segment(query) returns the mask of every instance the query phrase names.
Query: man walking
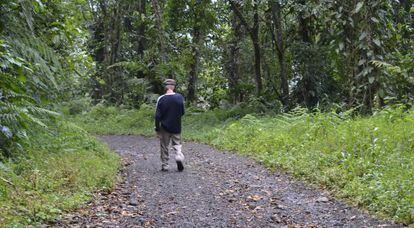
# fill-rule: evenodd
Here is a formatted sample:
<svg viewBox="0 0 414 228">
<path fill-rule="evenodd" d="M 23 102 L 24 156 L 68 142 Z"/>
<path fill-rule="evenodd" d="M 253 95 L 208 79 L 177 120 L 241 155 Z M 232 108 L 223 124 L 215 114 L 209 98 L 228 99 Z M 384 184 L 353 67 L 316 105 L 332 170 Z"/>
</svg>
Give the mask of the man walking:
<svg viewBox="0 0 414 228">
<path fill-rule="evenodd" d="M 156 106 L 155 121 L 155 130 L 160 141 L 160 147 L 162 167 L 161 168 L 162 171 L 168 171 L 169 152 L 169 148 L 170 140 L 172 143 L 172 147 L 175 154 L 175 158 L 177 165 L 178 171 L 183 171 L 184 167 L 183 163 L 184 161 L 184 156 L 181 151 L 181 118 L 184 114 L 184 99 L 182 95 L 174 92 L 175 87 L 176 83 L 173 79 L 165 79 L 164 84 L 166 93 L 158 98 Z"/>
</svg>

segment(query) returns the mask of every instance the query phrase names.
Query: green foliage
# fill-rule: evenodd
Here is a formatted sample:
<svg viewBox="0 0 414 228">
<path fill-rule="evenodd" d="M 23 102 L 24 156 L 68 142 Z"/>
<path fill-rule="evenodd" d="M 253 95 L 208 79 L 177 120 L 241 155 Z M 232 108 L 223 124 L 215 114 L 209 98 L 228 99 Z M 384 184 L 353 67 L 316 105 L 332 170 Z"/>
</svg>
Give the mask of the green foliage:
<svg viewBox="0 0 414 228">
<path fill-rule="evenodd" d="M 85 131 L 73 124 L 59 119 L 56 123 L 48 123 L 50 131 L 46 133 L 38 129 L 38 134 L 31 135 L 30 146 L 25 148 L 26 153 L 8 161 L 0 162 L 0 208 L 0 224 L 11 226 L 21 226 L 27 224 L 37 225 L 42 222 L 52 220 L 62 213 L 72 209 L 77 208 L 91 198 L 92 192 L 101 189 L 111 189 L 114 185 L 120 161 L 119 157 L 100 142 L 88 135 Z"/>
<path fill-rule="evenodd" d="M 414 57 L 414 53 L 404 55 L 400 54 L 396 54 L 401 61 L 395 64 L 399 65 L 393 65 L 385 62 L 379 61 L 372 61 L 372 64 L 378 68 L 383 70 L 386 76 L 382 80 L 384 85 L 386 85 L 380 92 L 388 104 L 392 104 L 402 102 L 408 105 L 412 104 L 414 100 L 414 94 L 411 92 L 414 91 L 414 63 L 412 60 Z M 414 46 L 414 41 L 412 45 Z"/>
<path fill-rule="evenodd" d="M 292 94 L 297 100 L 293 103 L 312 108 L 313 108 L 319 105 L 325 105 L 319 103 L 338 103 L 343 96 L 339 90 L 338 82 L 332 77 L 330 76 L 334 70 L 323 60 L 327 58 L 329 53 L 329 49 L 320 47 L 317 45 L 308 44 L 303 42 L 292 44 L 292 51 L 294 55 L 294 63 L 295 71 L 292 80 L 294 86 L 293 89 Z"/>
<path fill-rule="evenodd" d="M 115 105 L 123 105 L 135 108 L 148 101 L 147 95 L 163 93 L 160 83 L 163 78 L 171 77 L 178 80 L 181 94 L 191 94 L 186 100 L 206 109 L 219 107 L 221 102 L 230 101 L 234 104 L 246 101 L 255 96 L 255 71 L 261 72 L 264 89 L 262 95 L 273 101 L 284 101 L 286 111 L 298 105 L 305 105 L 310 108 L 329 106 L 333 103 L 342 103 L 345 108 L 359 108 L 360 113 L 371 114 L 377 108 L 396 103 L 412 103 L 412 91 L 413 21 L 410 1 L 373 0 L 359 1 L 336 1 L 332 0 L 310 1 L 236 1 L 240 6 L 240 15 L 236 16 L 235 10 L 230 7 L 229 1 L 221 0 L 215 1 L 203 0 L 167 1 L 122 0 L 105 2 L 92 1 L 86 15 L 93 14 L 93 18 L 86 18 L 91 22 L 90 51 L 98 69 L 88 82 L 82 84 L 96 103 L 103 101 Z M 252 31 L 257 29 L 258 33 L 256 38 L 261 59 L 260 70 L 255 70 L 254 46 L 251 41 Z M 258 22 L 253 27 L 257 2 Z M 387 67 L 383 63 L 390 64 L 393 68 Z M 193 89 L 197 95 L 193 97 Z"/>
<path fill-rule="evenodd" d="M 81 35 L 79 34 L 81 30 L 79 21 L 74 12 L 63 15 L 63 8 L 71 8 L 75 5 L 69 3 L 62 7 L 60 1 L 53 2 L 44 5 L 41 1 L 23 0 L 18 2 L 10 1 L 5 1 L 0 7 L 2 29 L 0 31 L 0 130 L 0 158 L 9 157 L 21 151 L 22 145 L 27 138 L 28 131 L 39 125 L 46 129 L 45 120 L 57 115 L 46 107 L 49 103 L 67 95 L 66 90 L 69 82 L 72 90 L 77 78 L 67 76 L 73 76 L 75 72 L 83 72 L 87 66 L 88 61 L 78 59 L 82 48 Z M 76 39 L 77 43 L 72 43 Z"/>
<path fill-rule="evenodd" d="M 412 152 L 414 148 L 414 110 L 407 111 L 403 108 L 386 109 L 376 113 L 371 117 L 353 117 L 352 111 L 341 113 L 309 113 L 303 109 L 295 109 L 291 112 L 283 115 L 261 116 L 246 114 L 246 107 L 237 106 L 227 110 L 216 110 L 204 112 L 194 108 L 189 108 L 183 121 L 183 135 L 185 139 L 207 143 L 226 150 L 235 151 L 253 157 L 269 167 L 286 170 L 296 176 L 329 188 L 338 196 L 346 199 L 381 216 L 394 219 L 400 222 L 413 223 L 414 187 L 413 189 L 414 158 Z M 139 110 L 120 110 L 116 108 L 97 106 L 92 112 L 72 117 L 72 119 L 88 129 L 91 133 L 108 134 L 136 134 L 153 135 L 153 109 L 145 105 Z"/>
<path fill-rule="evenodd" d="M 21 148 L 20 142 L 26 138 L 29 127 L 34 125 L 47 126 L 40 120 L 57 114 L 46 109 L 39 107 L 39 101 L 32 97 L 33 91 L 37 91 L 39 96 L 42 91 L 48 88 L 47 81 L 54 85 L 53 77 L 50 78 L 43 82 L 35 75 L 29 79 L 25 73 L 41 71 L 42 68 L 46 72 L 50 72 L 49 66 L 38 51 L 34 49 L 30 49 L 26 46 L 22 47 L 18 45 L 17 47 L 9 43 L 13 42 L 15 44 L 20 41 L 16 36 L 14 41 L 0 40 L 0 77 L 2 82 L 0 85 L 0 126 L 1 130 L 0 137 L 0 159 L 3 155 L 7 157 L 11 156 L 14 150 Z M 36 57 L 33 63 L 41 62 L 32 67 L 30 66 L 31 57 Z M 25 50 L 25 54 L 16 54 L 21 50 Z M 46 55 L 51 53 L 45 50 Z M 24 44 L 23 40 L 20 44 Z"/>
<path fill-rule="evenodd" d="M 86 130 L 98 134 L 136 134 L 153 135 L 153 108 L 146 105 L 142 105 L 139 111 L 135 110 L 124 109 L 113 107 L 106 107 L 104 104 L 100 104 L 93 107 L 90 112 L 86 112 L 81 114 L 69 117 L 71 120 L 81 126 Z"/>
<path fill-rule="evenodd" d="M 42 1 L 32 0 L 11 1 L 7 0 L 0 5 L 0 95 L 0 208 L 0 224 L 10 226 L 22 226 L 26 224 L 34 224 L 53 219 L 63 212 L 77 207 L 91 197 L 91 192 L 100 189 L 108 189 L 113 186 L 120 159 L 100 143 L 91 137 L 83 130 L 57 117 L 58 113 L 52 112 L 50 103 L 79 94 L 76 89 L 80 87 L 80 82 L 84 76 L 88 74 L 92 66 L 91 60 L 84 51 L 86 33 L 82 26 L 87 14 L 80 9 L 88 4 L 84 1 L 54 1 L 43 4 Z M 81 106 L 79 102 L 68 109 L 68 112 L 76 113 L 87 108 L 87 105 Z"/>
<path fill-rule="evenodd" d="M 54 108 L 65 115 L 74 115 L 79 114 L 83 112 L 87 112 L 91 110 L 92 104 L 92 100 L 88 97 L 83 97 L 85 98 L 80 98 L 71 100 L 69 101 L 63 102 L 55 106 Z"/>
<path fill-rule="evenodd" d="M 73 159 L 64 151 L 72 145 L 51 137 L 45 132 L 56 132 L 50 124 L 57 114 L 51 111 L 55 107 L 91 132 L 103 134 L 153 134 L 153 108 L 146 105 L 153 103 L 159 93 L 163 92 L 162 79 L 168 77 L 177 79 L 179 92 L 187 94 L 191 87 L 197 93 L 191 98 L 199 109 L 212 111 L 202 112 L 196 108 L 189 109 L 184 121 L 186 137 L 251 154 L 271 166 L 284 167 L 297 175 L 330 187 L 344 197 L 353 197 L 354 202 L 402 221 L 412 221 L 412 198 L 407 197 L 411 192 L 409 175 L 403 170 L 398 170 L 397 161 L 408 171 L 412 171 L 411 155 L 405 151 L 412 151 L 412 142 L 405 134 L 412 136 L 411 120 L 413 111 L 405 113 L 396 110 L 387 110 L 377 113 L 371 118 L 352 118 L 330 114 L 291 113 L 270 118 L 265 116 L 278 114 L 282 111 L 280 100 L 292 108 L 299 105 L 326 110 L 338 103 L 342 111 L 352 108 L 369 114 L 388 105 L 403 103 L 409 108 L 413 101 L 414 81 L 413 51 L 414 47 L 412 7 L 411 1 L 372 0 L 358 1 L 277 1 L 239 1 L 241 8 L 238 17 L 225 0 L 149 1 L 145 0 L 93 1 L 78 1 L 5 0 L 0 5 L 0 138 L 0 160 L 9 167 L 26 165 L 53 150 L 62 152 L 52 156 L 62 156 L 70 163 Z M 262 73 L 263 98 L 254 94 L 255 71 Z M 45 135 L 45 141 L 34 143 L 32 136 Z M 41 148 L 37 145 L 50 145 L 53 141 L 62 146 Z M 254 62 L 260 55 L 261 63 L 254 67 Z M 33 221 L 45 216 L 36 214 Z M 259 45 L 252 45 L 251 38 L 257 41 Z M 126 109 L 141 107 L 139 111 Z M 255 58 L 252 47 L 257 49 Z M 107 103 L 118 107 L 106 107 Z M 385 154 L 394 160 L 388 161 Z"/>
</svg>

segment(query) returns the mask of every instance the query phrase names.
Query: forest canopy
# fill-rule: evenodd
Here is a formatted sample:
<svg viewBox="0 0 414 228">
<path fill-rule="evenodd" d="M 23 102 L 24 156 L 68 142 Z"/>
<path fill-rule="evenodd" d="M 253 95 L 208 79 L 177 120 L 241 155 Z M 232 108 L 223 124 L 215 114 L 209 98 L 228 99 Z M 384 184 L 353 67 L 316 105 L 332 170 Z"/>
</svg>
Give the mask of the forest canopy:
<svg viewBox="0 0 414 228">
<path fill-rule="evenodd" d="M 93 16 L 89 26 L 90 33 L 88 47 L 96 64 L 95 72 L 90 77 L 91 84 L 85 87 L 96 102 L 103 100 L 112 103 L 136 107 L 152 98 L 149 94 L 161 94 L 160 81 L 171 76 L 180 82 L 180 89 L 185 95 L 189 103 L 215 108 L 224 102 L 232 104 L 257 99 L 277 109 L 280 102 L 286 111 L 299 105 L 311 108 L 336 104 L 346 109 L 357 108 L 364 113 L 371 113 L 373 109 L 396 103 L 408 103 L 412 100 L 413 82 L 413 9 L 411 1 L 335 1 L 331 0 L 311 1 L 211 1 L 206 0 L 180 1 L 89 1 L 90 10 Z"/>
<path fill-rule="evenodd" d="M 235 104 L 246 103 L 260 106 L 260 111 L 269 110 L 275 113 L 286 112 L 298 106 L 314 109 L 343 111 L 353 109 L 362 114 L 369 114 L 386 106 L 401 104 L 411 106 L 413 100 L 414 82 L 413 70 L 414 66 L 414 8 L 411 0 L 390 1 L 357 0 L 347 1 L 322 0 L 312 1 L 291 1 L 185 0 L 181 1 L 165 0 L 104 0 L 50 1 L 28 0 L 15 1 L 5 0 L 0 7 L 0 74 L 1 80 L 0 91 L 1 143 L 3 148 L 18 147 L 12 144 L 25 137 L 27 129 L 33 124 L 43 126 L 42 118 L 55 115 L 52 104 L 69 101 L 74 103 L 74 112 L 86 102 L 99 103 L 135 108 L 145 103 L 152 103 L 163 90 L 161 83 L 166 77 L 178 80 L 178 91 L 184 94 L 188 104 L 205 109 L 230 107 Z"/>
</svg>

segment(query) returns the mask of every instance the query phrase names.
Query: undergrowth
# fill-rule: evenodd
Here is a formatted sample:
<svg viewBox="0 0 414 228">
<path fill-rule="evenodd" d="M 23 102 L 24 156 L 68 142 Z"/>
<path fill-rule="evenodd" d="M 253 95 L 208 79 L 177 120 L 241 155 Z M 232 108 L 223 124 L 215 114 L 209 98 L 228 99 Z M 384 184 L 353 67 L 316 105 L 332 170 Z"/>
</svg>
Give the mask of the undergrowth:
<svg viewBox="0 0 414 228">
<path fill-rule="evenodd" d="M 36 134 L 30 135 L 29 139 L 24 146 L 24 151 L 17 157 L 0 160 L 0 227 L 5 226 L 9 227 L 18 226 L 23 226 L 27 224 L 38 225 L 44 222 L 56 219 L 61 213 L 77 208 L 91 198 L 93 191 L 112 188 L 116 179 L 116 174 L 120 164 L 118 156 L 112 152 L 103 144 L 92 137 L 85 131 L 73 124 L 62 119 L 49 124 L 48 129 L 32 129 Z"/>
<path fill-rule="evenodd" d="M 210 144 L 222 149 L 234 151 L 251 156 L 272 168 L 283 169 L 298 177 L 328 188 L 337 195 L 382 217 L 409 224 L 414 222 L 414 110 L 406 111 L 397 108 L 380 111 L 369 117 L 351 117 L 350 113 L 311 113 L 298 109 L 288 114 L 269 116 L 258 116 L 242 113 L 243 109 L 238 108 L 229 110 L 217 110 L 204 112 L 188 109 L 183 122 L 183 135 L 185 140 L 193 140 Z M 112 107 L 96 106 L 89 112 L 70 117 L 76 122 L 92 133 L 101 134 L 134 134 L 153 135 L 153 108 L 144 105 L 140 110 L 123 110 Z"/>
</svg>

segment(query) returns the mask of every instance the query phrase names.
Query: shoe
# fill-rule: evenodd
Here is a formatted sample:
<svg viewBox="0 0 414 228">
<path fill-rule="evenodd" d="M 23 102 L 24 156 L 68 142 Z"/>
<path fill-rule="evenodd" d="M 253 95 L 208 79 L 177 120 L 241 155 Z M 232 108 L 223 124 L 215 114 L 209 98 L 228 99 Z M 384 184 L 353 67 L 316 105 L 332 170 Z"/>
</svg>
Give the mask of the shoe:
<svg viewBox="0 0 414 228">
<path fill-rule="evenodd" d="M 162 166 L 161 171 L 163 172 L 167 172 L 169 170 L 168 167 L 169 166 Z"/>
<path fill-rule="evenodd" d="M 180 172 L 184 170 L 183 162 L 181 161 L 176 161 L 177 163 L 178 172 L 179 170 Z"/>
</svg>

